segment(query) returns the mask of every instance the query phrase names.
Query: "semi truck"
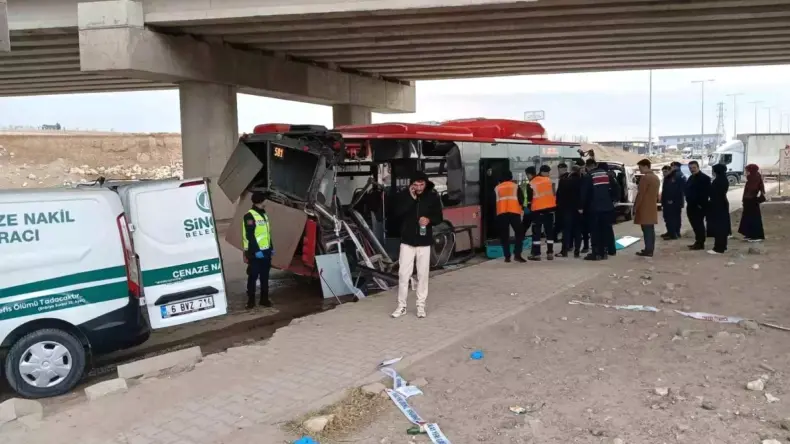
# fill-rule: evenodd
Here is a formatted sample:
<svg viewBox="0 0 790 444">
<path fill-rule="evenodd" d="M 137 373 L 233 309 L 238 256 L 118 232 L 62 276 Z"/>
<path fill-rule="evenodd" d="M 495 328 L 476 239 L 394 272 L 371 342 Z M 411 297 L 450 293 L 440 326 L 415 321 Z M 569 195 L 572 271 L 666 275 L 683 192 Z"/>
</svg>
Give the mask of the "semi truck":
<svg viewBox="0 0 790 444">
<path fill-rule="evenodd" d="M 745 166 L 751 164 L 757 164 L 764 175 L 779 175 L 779 169 L 780 151 L 790 144 L 790 133 L 775 133 L 773 134 L 743 134 L 719 147 L 714 153 L 709 156 L 709 165 L 722 164 L 727 167 L 727 176 L 730 184 L 734 185 L 743 181 Z"/>
</svg>

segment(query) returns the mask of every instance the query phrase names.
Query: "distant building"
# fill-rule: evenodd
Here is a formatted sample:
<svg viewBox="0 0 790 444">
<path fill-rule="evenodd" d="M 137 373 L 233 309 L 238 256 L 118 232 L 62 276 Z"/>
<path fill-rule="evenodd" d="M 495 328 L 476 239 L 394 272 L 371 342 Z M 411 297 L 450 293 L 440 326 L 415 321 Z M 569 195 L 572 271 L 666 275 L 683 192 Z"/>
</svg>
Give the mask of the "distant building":
<svg viewBox="0 0 790 444">
<path fill-rule="evenodd" d="M 677 146 L 679 150 L 686 147 L 699 146 L 700 144 L 700 134 L 694 135 L 681 135 L 659 136 L 659 144 L 667 146 Z M 720 135 L 716 134 L 704 134 L 704 144 L 708 147 L 715 147 L 720 140 Z"/>
<path fill-rule="evenodd" d="M 648 143 L 645 141 L 599 141 L 594 143 L 607 148 L 618 149 L 625 151 L 630 152 L 641 154 L 648 154 Z"/>
</svg>

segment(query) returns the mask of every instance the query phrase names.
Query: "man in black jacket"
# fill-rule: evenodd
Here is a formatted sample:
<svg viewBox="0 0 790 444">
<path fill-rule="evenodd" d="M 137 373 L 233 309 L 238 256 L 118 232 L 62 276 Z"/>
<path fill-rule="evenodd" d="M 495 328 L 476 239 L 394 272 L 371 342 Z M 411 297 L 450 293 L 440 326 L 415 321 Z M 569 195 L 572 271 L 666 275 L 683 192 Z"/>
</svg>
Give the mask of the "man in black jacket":
<svg viewBox="0 0 790 444">
<path fill-rule="evenodd" d="M 685 178 L 680 170 L 679 163 L 674 162 L 669 166 L 665 166 L 662 171 L 666 168 L 662 185 L 661 200 L 663 214 L 667 231 L 661 237 L 666 240 L 672 240 L 681 238 L 682 210 L 685 204 L 684 199 Z"/>
<path fill-rule="evenodd" d="M 557 202 L 557 213 L 555 214 L 554 229 L 554 242 L 559 244 L 561 236 L 564 236 L 564 219 L 562 216 L 559 206 L 559 200 Z M 559 199 L 559 185 L 563 178 L 567 178 L 569 175 L 567 163 L 562 162 L 557 165 L 558 179 L 555 186 L 555 196 Z"/>
<path fill-rule="evenodd" d="M 610 246 L 614 243 L 613 225 L 615 216 L 614 202 L 620 194 L 618 183 L 604 169 L 599 167 L 595 159 L 587 159 L 586 164 L 588 173 L 582 182 L 581 189 L 582 204 L 591 224 L 592 252 L 586 256 L 584 260 L 603 260 L 608 258 Z"/>
<path fill-rule="evenodd" d="M 688 164 L 691 172 L 691 176 L 686 183 L 685 192 L 687 207 L 687 215 L 695 236 L 695 242 L 688 247 L 692 250 L 704 250 L 704 246 L 706 237 L 705 218 L 707 212 L 711 187 L 711 181 L 710 177 L 700 171 L 697 161 L 692 161 Z"/>
<path fill-rule="evenodd" d="M 578 211 L 583 208 L 581 197 L 582 174 L 579 166 L 574 165 L 571 173 L 567 173 L 560 177 L 557 189 L 557 205 L 558 219 L 562 219 L 562 227 L 563 231 L 561 252 L 557 255 L 560 257 L 567 257 L 572 247 L 575 259 L 579 257 L 582 240 L 581 230 L 582 228 L 582 214 Z"/>
<path fill-rule="evenodd" d="M 417 274 L 417 318 L 426 318 L 425 306 L 428 294 L 428 284 L 433 227 L 442 222 L 443 218 L 441 200 L 432 183 L 424 172 L 417 171 L 411 178 L 409 188 L 399 193 L 394 216 L 401 221 L 401 241 L 399 257 L 399 278 L 398 307 L 392 314 L 392 318 L 398 318 L 406 313 L 409 282 L 416 264 Z"/>
</svg>

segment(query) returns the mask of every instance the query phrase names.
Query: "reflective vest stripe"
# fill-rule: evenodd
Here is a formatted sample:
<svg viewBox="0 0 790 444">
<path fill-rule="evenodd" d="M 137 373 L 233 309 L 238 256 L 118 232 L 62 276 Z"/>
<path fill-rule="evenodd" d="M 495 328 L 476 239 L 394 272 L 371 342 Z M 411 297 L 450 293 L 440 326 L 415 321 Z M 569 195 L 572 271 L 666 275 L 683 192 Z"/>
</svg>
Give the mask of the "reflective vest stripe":
<svg viewBox="0 0 790 444">
<path fill-rule="evenodd" d="M 268 218 L 268 216 L 263 216 L 259 213 L 251 209 L 248 213 L 252 216 L 256 223 L 254 232 L 254 236 L 260 250 L 265 250 L 270 248 L 270 228 Z M 243 222 L 242 233 L 243 249 L 246 251 L 249 247 L 249 242 L 247 238 L 246 229 Z"/>
</svg>

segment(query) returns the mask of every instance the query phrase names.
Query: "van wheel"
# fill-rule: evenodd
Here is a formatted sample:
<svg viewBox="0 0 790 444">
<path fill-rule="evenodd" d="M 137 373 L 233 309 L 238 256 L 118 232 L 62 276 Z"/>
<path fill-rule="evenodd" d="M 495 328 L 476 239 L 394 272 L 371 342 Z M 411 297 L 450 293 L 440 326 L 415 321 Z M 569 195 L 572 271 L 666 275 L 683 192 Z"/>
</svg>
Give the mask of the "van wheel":
<svg viewBox="0 0 790 444">
<path fill-rule="evenodd" d="M 16 392 L 26 398 L 42 398 L 60 395 L 69 391 L 79 382 L 83 375 L 86 363 L 86 352 L 84 347 L 76 337 L 69 333 L 58 329 L 43 329 L 26 335 L 14 344 L 7 355 L 5 365 L 5 374 L 11 388 Z"/>
</svg>

